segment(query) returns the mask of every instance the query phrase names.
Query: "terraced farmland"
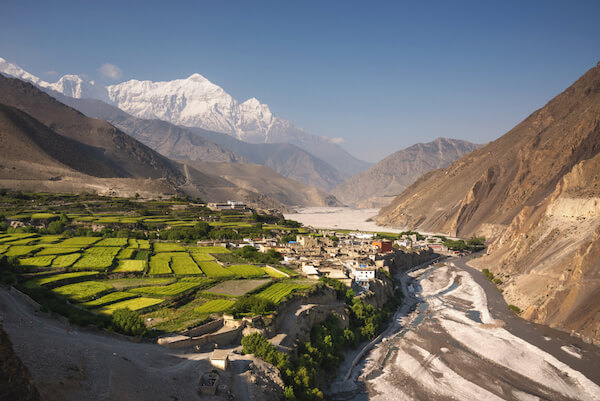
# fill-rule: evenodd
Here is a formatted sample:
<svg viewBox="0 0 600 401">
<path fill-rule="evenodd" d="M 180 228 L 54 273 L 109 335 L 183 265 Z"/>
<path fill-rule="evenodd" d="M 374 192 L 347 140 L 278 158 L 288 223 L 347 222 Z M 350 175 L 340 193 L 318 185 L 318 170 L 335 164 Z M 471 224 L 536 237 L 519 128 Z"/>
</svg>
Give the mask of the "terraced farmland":
<svg viewBox="0 0 600 401">
<path fill-rule="evenodd" d="M 152 256 L 150 260 L 149 266 L 149 270 L 148 274 L 152 275 L 165 274 L 171 274 L 172 272 L 170 265 L 170 257 L 165 258 L 165 257 L 156 256 Z"/>
<path fill-rule="evenodd" d="M 81 248 L 79 247 L 69 247 L 47 246 L 36 253 L 36 256 L 47 255 L 54 255 L 67 254 L 77 252 L 81 250 Z"/>
<path fill-rule="evenodd" d="M 127 238 L 105 238 L 96 244 L 96 246 L 116 246 L 120 247 L 125 246 L 129 243 Z"/>
<path fill-rule="evenodd" d="M 200 313 L 217 313 L 224 312 L 228 310 L 235 304 L 235 300 L 221 299 L 216 300 L 211 300 L 194 309 L 195 312 Z"/>
<path fill-rule="evenodd" d="M 278 282 L 273 284 L 257 294 L 257 296 L 270 300 L 276 304 L 289 295 L 293 292 L 301 290 L 307 290 L 311 288 L 310 285 L 295 282 L 291 281 Z"/>
<path fill-rule="evenodd" d="M 24 256 L 29 254 L 33 252 L 41 247 L 41 245 L 14 245 L 16 246 L 11 246 L 4 254 L 4 255 L 9 256 Z"/>
<path fill-rule="evenodd" d="M 81 254 L 79 253 L 73 253 L 75 254 L 60 255 L 55 258 L 52 264 L 52 267 L 61 268 L 66 268 L 71 266 L 80 258 Z"/>
<path fill-rule="evenodd" d="M 212 261 L 199 261 L 199 265 L 204 274 L 209 277 L 220 278 L 233 277 L 234 273 L 226 269 L 216 262 Z"/>
<path fill-rule="evenodd" d="M 265 275 L 265 271 L 261 268 L 253 265 L 246 264 L 244 265 L 233 265 L 226 267 L 226 269 L 237 275 L 241 277 L 260 277 Z"/>
<path fill-rule="evenodd" d="M 120 248 L 114 247 L 93 247 L 87 249 L 82 256 L 72 267 L 76 269 L 82 269 L 103 270 L 112 266 L 116 255 L 119 252 Z"/>
<path fill-rule="evenodd" d="M 98 237 L 72 237 L 74 238 L 69 238 L 63 241 L 59 244 L 59 246 L 70 247 L 84 247 L 88 246 L 97 242 L 102 238 Z"/>
<path fill-rule="evenodd" d="M 171 268 L 175 274 L 180 275 L 193 275 L 202 273 L 192 258 L 186 253 L 180 255 L 176 255 L 171 257 Z"/>
<path fill-rule="evenodd" d="M 93 308 L 103 306 L 128 299 L 135 298 L 140 295 L 128 292 L 120 291 L 116 291 L 103 296 L 97 299 L 83 303 L 80 305 L 87 308 Z"/>
<path fill-rule="evenodd" d="M 154 250 L 156 253 L 167 252 L 185 252 L 186 250 L 184 247 L 178 244 L 172 243 L 155 243 L 154 246 Z"/>
<path fill-rule="evenodd" d="M 38 256 L 27 258 L 20 259 L 20 264 L 23 266 L 42 267 L 46 267 L 51 265 L 56 256 L 52 255 L 48 255 L 46 256 Z"/>
<path fill-rule="evenodd" d="M 98 312 L 104 314 L 108 315 L 112 314 L 116 310 L 122 308 L 128 308 L 135 311 L 140 310 L 154 306 L 159 304 L 163 302 L 163 299 L 155 298 L 139 297 L 132 299 L 114 303 L 98 308 Z"/>
<path fill-rule="evenodd" d="M 186 281 L 179 281 L 166 286 L 159 286 L 139 287 L 130 289 L 129 291 L 135 293 L 153 296 L 166 297 L 173 297 L 195 288 L 206 287 L 211 285 L 214 281 L 209 279 L 202 279 L 204 280 Z"/>
<path fill-rule="evenodd" d="M 99 294 L 105 292 L 112 290 L 111 286 L 105 283 L 96 281 L 85 281 L 76 283 L 54 288 L 52 292 L 73 301 L 80 302 L 88 300 L 93 298 Z"/>
<path fill-rule="evenodd" d="M 147 262 L 143 260 L 120 260 L 118 266 L 112 272 L 143 272 L 147 266 Z"/>
<path fill-rule="evenodd" d="M 33 279 L 26 282 L 25 286 L 32 288 L 60 282 L 77 278 L 84 278 L 82 277 L 90 278 L 99 274 L 96 272 L 73 272 L 71 273 L 67 273 L 51 275 L 41 278 Z"/>
</svg>

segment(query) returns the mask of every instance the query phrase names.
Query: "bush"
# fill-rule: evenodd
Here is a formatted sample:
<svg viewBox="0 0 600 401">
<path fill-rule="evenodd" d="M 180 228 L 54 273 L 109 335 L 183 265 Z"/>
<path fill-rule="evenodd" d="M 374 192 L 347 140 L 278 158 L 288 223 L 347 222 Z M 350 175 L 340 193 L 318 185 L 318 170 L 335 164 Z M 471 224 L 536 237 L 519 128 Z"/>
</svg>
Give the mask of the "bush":
<svg viewBox="0 0 600 401">
<path fill-rule="evenodd" d="M 518 314 L 522 313 L 521 312 L 520 308 L 514 305 L 508 305 L 508 308 L 514 312 L 514 313 Z"/>
<path fill-rule="evenodd" d="M 136 312 L 131 310 L 127 308 L 121 308 L 114 311 L 112 315 L 112 322 L 113 328 L 117 331 L 127 335 L 141 336 L 145 334 L 146 330 L 145 324 L 140 316 Z"/>
<path fill-rule="evenodd" d="M 270 300 L 253 295 L 247 297 L 241 298 L 233 305 L 232 310 L 233 314 L 236 316 L 242 315 L 248 313 L 255 315 L 262 315 L 274 312 L 275 310 L 275 304 Z"/>
</svg>

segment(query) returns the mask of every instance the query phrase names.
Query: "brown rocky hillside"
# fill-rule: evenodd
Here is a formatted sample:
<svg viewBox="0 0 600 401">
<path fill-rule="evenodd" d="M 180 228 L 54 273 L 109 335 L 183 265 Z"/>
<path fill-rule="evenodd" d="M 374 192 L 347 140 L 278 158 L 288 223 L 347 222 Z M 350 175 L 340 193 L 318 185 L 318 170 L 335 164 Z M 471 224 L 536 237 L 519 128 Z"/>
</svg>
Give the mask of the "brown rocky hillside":
<svg viewBox="0 0 600 401">
<path fill-rule="evenodd" d="M 466 141 L 443 138 L 439 138 L 429 143 L 419 143 L 391 154 L 369 169 L 353 176 L 343 183 L 334 188 L 331 193 L 344 203 L 354 206 L 363 207 L 372 207 L 376 208 L 386 206 L 420 176 L 432 170 L 446 166 L 460 157 L 476 149 L 481 146 Z"/>
<path fill-rule="evenodd" d="M 524 310 L 523 316 L 537 322 L 553 325 L 600 341 L 600 168 L 600 62 L 566 90 L 499 139 L 461 158 L 448 167 L 430 172 L 418 180 L 379 213 L 377 221 L 382 224 L 414 228 L 460 236 L 484 235 L 492 242 L 485 257 L 477 260 L 476 266 L 488 268 L 502 279 L 505 299 Z"/>
</svg>

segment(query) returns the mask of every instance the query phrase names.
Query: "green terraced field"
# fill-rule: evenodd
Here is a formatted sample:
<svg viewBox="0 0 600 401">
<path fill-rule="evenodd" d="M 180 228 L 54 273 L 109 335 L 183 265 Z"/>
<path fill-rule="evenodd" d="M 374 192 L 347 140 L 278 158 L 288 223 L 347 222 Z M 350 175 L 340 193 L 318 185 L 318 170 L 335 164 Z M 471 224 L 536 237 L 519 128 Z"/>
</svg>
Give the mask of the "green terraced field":
<svg viewBox="0 0 600 401">
<path fill-rule="evenodd" d="M 211 277 L 220 278 L 229 277 L 233 277 L 234 273 L 226 269 L 216 262 L 212 261 L 201 261 L 197 264 L 199 264 L 200 268 L 206 276 Z"/>
<path fill-rule="evenodd" d="M 121 249 L 117 256 L 117 259 L 131 259 L 134 253 L 135 253 L 135 249 L 130 248 Z"/>
<path fill-rule="evenodd" d="M 154 243 L 154 250 L 156 253 L 165 252 L 177 252 L 182 251 L 180 252 L 186 251 L 184 247 L 178 244 L 172 243 Z"/>
<path fill-rule="evenodd" d="M 158 285 L 167 285 L 173 283 L 176 279 L 172 277 L 164 278 L 150 278 L 145 277 L 141 278 L 131 278 L 111 279 L 104 281 L 109 284 L 118 290 L 123 290 L 135 287 Z"/>
<path fill-rule="evenodd" d="M 23 266 L 42 267 L 46 267 L 51 265 L 56 256 L 52 255 L 48 255 L 46 256 L 38 256 L 27 258 L 20 259 L 20 264 Z"/>
<path fill-rule="evenodd" d="M 248 279 L 244 279 L 242 280 L 232 280 L 224 281 L 212 287 L 205 290 L 204 293 L 237 297 L 245 294 L 258 288 L 272 281 L 269 279 L 260 279 L 256 280 Z"/>
<path fill-rule="evenodd" d="M 172 273 L 169 263 L 170 261 L 170 257 L 166 258 L 153 256 L 150 260 L 149 266 L 149 270 L 148 274 L 152 275 L 163 274 L 168 274 Z"/>
<path fill-rule="evenodd" d="M 31 215 L 31 219 L 49 219 L 58 218 L 59 216 L 52 213 L 35 213 Z"/>
<path fill-rule="evenodd" d="M 45 235 L 40 238 L 39 239 L 39 243 L 44 243 L 44 244 L 57 242 L 58 241 L 64 238 L 63 237 L 62 235 Z"/>
<path fill-rule="evenodd" d="M 171 297 L 179 295 L 185 292 L 196 288 L 210 286 L 214 281 L 206 278 L 202 280 L 186 281 L 181 281 L 165 286 L 154 286 L 133 288 L 129 290 L 130 292 L 153 296 L 166 297 Z"/>
<path fill-rule="evenodd" d="M 111 286 L 103 282 L 93 281 L 85 281 L 54 288 L 52 292 L 73 301 L 80 302 L 88 300 L 93 298 L 99 294 L 113 289 Z"/>
<path fill-rule="evenodd" d="M 40 248 L 42 246 L 40 245 L 33 245 L 29 246 L 25 245 L 18 245 L 14 246 L 11 246 L 4 254 L 7 256 L 23 256 L 27 255 Z"/>
<path fill-rule="evenodd" d="M 77 253 L 73 253 L 75 254 L 60 255 L 55 258 L 52 264 L 52 267 L 61 268 L 66 268 L 71 266 L 78 260 L 81 255 L 82 254 Z"/>
<path fill-rule="evenodd" d="M 96 272 L 73 272 L 71 273 L 67 273 L 52 275 L 46 277 L 35 279 L 30 280 L 25 283 L 25 286 L 31 288 L 37 287 L 45 285 L 75 278 L 84 277 L 89 277 L 94 276 L 99 274 Z"/>
<path fill-rule="evenodd" d="M 124 246 L 128 244 L 128 239 L 126 238 L 107 238 L 103 239 L 94 246 L 116 246 L 120 247 Z"/>
<path fill-rule="evenodd" d="M 16 245 L 26 245 L 34 243 L 37 243 L 37 238 L 27 238 L 23 239 L 20 239 L 9 242 L 9 243 L 11 246 Z"/>
<path fill-rule="evenodd" d="M 112 272 L 143 272 L 147 266 L 147 262 L 143 260 L 120 260 L 118 266 Z"/>
<path fill-rule="evenodd" d="M 69 238 L 63 241 L 59 244 L 59 246 L 70 247 L 85 247 L 95 243 L 101 239 L 102 238 L 96 237 L 72 237 L 74 238 Z"/>
<path fill-rule="evenodd" d="M 263 268 L 264 270 L 269 276 L 277 278 L 289 278 L 290 276 L 289 274 L 285 273 L 284 272 L 272 267 L 267 266 Z"/>
<path fill-rule="evenodd" d="M 265 271 L 261 268 L 253 265 L 246 264 L 244 265 L 232 265 L 225 268 L 238 276 L 245 277 L 260 277 L 265 275 Z"/>
<path fill-rule="evenodd" d="M 46 255 L 54 255 L 67 254 L 77 252 L 82 248 L 78 247 L 58 247 L 52 246 L 50 247 L 46 247 L 42 249 L 38 252 L 36 254 L 37 256 Z"/>
<path fill-rule="evenodd" d="M 138 295 L 133 293 L 127 292 L 116 291 L 103 296 L 97 299 L 83 303 L 80 305 L 87 308 L 92 308 L 104 306 L 120 301 L 124 300 L 138 297 Z"/>
<path fill-rule="evenodd" d="M 202 253 L 212 253 L 216 254 L 223 253 L 231 253 L 231 251 L 224 247 L 206 246 L 199 246 L 195 248 L 191 248 L 191 252 L 195 253 L 196 251 Z"/>
<path fill-rule="evenodd" d="M 202 274 L 201 270 L 199 269 L 197 265 L 194 260 L 186 253 L 181 255 L 175 255 L 171 257 L 171 268 L 175 274 L 180 275 L 187 275 Z"/>
<path fill-rule="evenodd" d="M 112 266 L 114 258 L 120 249 L 115 247 L 93 247 L 87 249 L 82 256 L 73 266 L 73 268 L 80 269 L 87 269 L 102 270 Z"/>
<path fill-rule="evenodd" d="M 197 253 L 192 253 L 191 255 L 196 262 L 209 261 L 213 261 L 215 260 L 214 257 L 207 253 L 199 253 L 195 252 Z"/>
<path fill-rule="evenodd" d="M 128 308 L 135 311 L 143 309 L 160 304 L 164 301 L 163 299 L 153 298 L 140 297 L 132 299 L 114 303 L 100 308 L 98 310 L 99 313 L 111 315 L 115 310 L 122 308 Z"/>
<path fill-rule="evenodd" d="M 194 312 L 199 313 L 217 313 L 224 312 L 228 310 L 235 304 L 236 300 L 221 299 L 216 300 L 211 300 L 194 309 Z"/>
<path fill-rule="evenodd" d="M 263 298 L 268 299 L 277 304 L 283 299 L 294 291 L 310 289 L 309 285 L 292 282 L 279 282 L 273 284 L 257 294 L 257 296 Z"/>
<path fill-rule="evenodd" d="M 8 245 L 0 245 L 0 254 L 2 254 L 7 250 L 8 250 L 10 246 Z"/>
</svg>

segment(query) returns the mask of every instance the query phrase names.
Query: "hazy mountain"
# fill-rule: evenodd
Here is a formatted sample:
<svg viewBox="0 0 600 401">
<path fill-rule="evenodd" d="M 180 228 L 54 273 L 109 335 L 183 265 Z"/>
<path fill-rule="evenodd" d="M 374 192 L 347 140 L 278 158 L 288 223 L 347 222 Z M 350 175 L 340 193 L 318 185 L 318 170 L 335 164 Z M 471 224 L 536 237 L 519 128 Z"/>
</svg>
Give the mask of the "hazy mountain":
<svg viewBox="0 0 600 401">
<path fill-rule="evenodd" d="M 134 117 L 115 107 L 95 99 L 77 99 L 64 96 L 55 92 L 51 92 L 59 100 L 91 117 L 102 119 L 118 127 L 128 134 L 162 154 L 173 159 L 196 160 L 211 162 L 247 162 L 266 165 L 286 177 L 323 190 L 328 190 L 348 178 L 328 164 L 296 146 L 288 144 L 250 144 L 236 139 L 229 135 L 193 128 L 186 129 L 160 120 L 145 120 Z"/>
<path fill-rule="evenodd" d="M 274 116 L 266 104 L 261 104 L 255 97 L 240 103 L 222 89 L 199 74 L 194 74 L 187 78 L 163 82 L 142 81 L 132 80 L 107 87 L 83 79 L 76 75 L 66 75 L 54 84 L 46 82 L 15 65 L 0 58 L 0 72 L 12 76 L 29 81 L 40 87 L 58 92 L 70 97 L 99 99 L 111 104 L 138 118 L 147 119 L 158 119 L 182 126 L 194 127 L 228 134 L 238 139 L 252 143 L 288 143 L 293 144 L 326 161 L 345 175 L 351 175 L 368 168 L 371 164 L 357 159 L 327 138 L 312 135 L 297 127 L 287 120 Z"/>
<path fill-rule="evenodd" d="M 343 183 L 334 188 L 331 193 L 344 203 L 354 206 L 379 208 L 387 205 L 420 176 L 429 171 L 446 166 L 463 155 L 472 151 L 480 146 L 466 141 L 442 138 L 438 138 L 432 142 L 426 143 L 419 143 L 407 148 L 396 152 L 388 156 L 371 168 L 355 175 Z"/>
<path fill-rule="evenodd" d="M 499 139 L 461 158 L 446 168 L 427 173 L 394 200 L 392 204 L 382 210 L 377 218 L 378 223 L 465 236 L 476 234 L 484 235 L 493 240 L 486 257 L 475 260 L 478 266 L 488 268 L 503 280 L 504 295 L 508 302 L 524 310 L 523 317 L 576 332 L 600 340 L 600 321 L 597 307 L 600 303 L 600 160 L 600 62 L 566 90 Z"/>
</svg>

